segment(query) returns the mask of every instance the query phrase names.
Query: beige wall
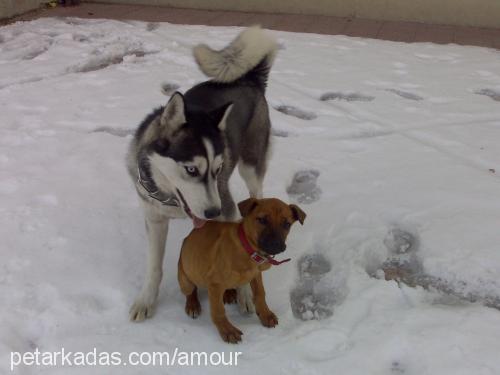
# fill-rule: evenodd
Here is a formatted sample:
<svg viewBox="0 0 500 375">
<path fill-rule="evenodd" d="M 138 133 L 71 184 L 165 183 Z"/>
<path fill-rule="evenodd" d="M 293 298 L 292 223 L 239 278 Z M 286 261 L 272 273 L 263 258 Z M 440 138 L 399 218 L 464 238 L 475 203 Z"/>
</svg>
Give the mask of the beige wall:
<svg viewBox="0 0 500 375">
<path fill-rule="evenodd" d="M 4 18 L 8 18 L 31 10 L 37 9 L 43 1 L 41 0 L 0 0 L 0 19 Z"/>
<path fill-rule="evenodd" d="M 488 27 L 500 27 L 500 0 L 102 0 L 100 2 L 136 4 L 161 5 L 176 7 L 202 9 L 235 10 L 254 12 L 281 13 L 316 14 L 339 16 L 349 16 L 363 18 L 387 20 L 401 20 L 443 24 L 481 26 Z"/>
</svg>

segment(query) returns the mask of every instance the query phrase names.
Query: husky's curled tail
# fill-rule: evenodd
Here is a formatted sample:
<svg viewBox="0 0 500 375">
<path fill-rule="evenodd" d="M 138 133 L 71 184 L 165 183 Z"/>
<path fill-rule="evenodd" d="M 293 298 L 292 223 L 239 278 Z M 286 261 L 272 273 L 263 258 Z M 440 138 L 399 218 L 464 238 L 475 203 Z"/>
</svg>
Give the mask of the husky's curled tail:
<svg viewBox="0 0 500 375">
<path fill-rule="evenodd" d="M 199 67 L 204 74 L 212 78 L 214 82 L 223 83 L 230 83 L 242 79 L 252 81 L 263 90 L 265 90 L 270 69 L 272 65 L 278 46 L 276 40 L 258 26 L 254 26 L 245 30 L 236 37 L 230 44 L 220 51 L 216 51 L 204 44 L 197 45 L 193 50 L 194 57 Z"/>
</svg>

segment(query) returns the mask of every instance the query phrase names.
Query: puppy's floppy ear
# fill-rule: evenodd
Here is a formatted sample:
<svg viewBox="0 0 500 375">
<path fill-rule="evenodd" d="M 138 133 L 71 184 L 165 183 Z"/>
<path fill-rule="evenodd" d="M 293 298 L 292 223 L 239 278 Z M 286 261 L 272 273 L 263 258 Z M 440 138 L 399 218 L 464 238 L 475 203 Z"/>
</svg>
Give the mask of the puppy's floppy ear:
<svg viewBox="0 0 500 375">
<path fill-rule="evenodd" d="M 182 94 L 176 91 L 171 97 L 164 110 L 161 116 L 160 121 L 161 126 L 166 128 L 170 131 L 176 131 L 180 126 L 186 122 L 185 115 L 185 107 L 184 98 Z"/>
<path fill-rule="evenodd" d="M 220 129 L 218 130 L 224 131 L 226 126 L 226 121 L 233 107 L 233 104 L 234 103 L 230 102 L 210 112 L 210 116 L 214 121 L 215 125 Z"/>
<path fill-rule="evenodd" d="M 258 200 L 255 198 L 250 198 L 245 200 L 238 203 L 238 207 L 241 215 L 243 217 L 247 216 L 258 204 Z"/>
<path fill-rule="evenodd" d="M 299 221 L 302 226 L 304 222 L 306 217 L 306 216 L 305 212 L 296 205 L 294 204 L 290 204 L 289 206 L 292 212 L 294 219 Z"/>
</svg>

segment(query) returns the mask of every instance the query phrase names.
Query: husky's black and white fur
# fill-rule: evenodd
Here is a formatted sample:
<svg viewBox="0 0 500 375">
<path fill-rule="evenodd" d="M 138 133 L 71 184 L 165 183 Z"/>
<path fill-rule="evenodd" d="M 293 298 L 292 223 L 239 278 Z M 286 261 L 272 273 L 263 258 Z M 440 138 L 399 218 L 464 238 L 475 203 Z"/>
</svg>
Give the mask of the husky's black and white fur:
<svg viewBox="0 0 500 375">
<path fill-rule="evenodd" d="M 277 42 L 259 27 L 253 27 L 245 30 L 224 49 L 216 51 L 205 45 L 197 45 L 193 51 L 198 66 L 211 80 L 194 86 L 183 95 L 178 92 L 172 95 L 166 106 L 157 109 L 147 116 L 137 130 L 130 147 L 127 159 L 128 168 L 144 208 L 149 247 L 146 275 L 142 290 L 129 311 L 131 320 L 140 321 L 153 315 L 162 274 L 162 267 L 169 219 L 189 216 L 197 227 L 207 219 L 234 220 L 239 217 L 227 183 L 236 165 L 247 186 L 251 197 L 262 197 L 262 186 L 269 150 L 270 122 L 267 102 L 264 95 L 268 76 L 277 48 Z M 238 301 L 242 310 L 253 311 L 251 293 L 247 285 L 238 290 Z"/>
</svg>

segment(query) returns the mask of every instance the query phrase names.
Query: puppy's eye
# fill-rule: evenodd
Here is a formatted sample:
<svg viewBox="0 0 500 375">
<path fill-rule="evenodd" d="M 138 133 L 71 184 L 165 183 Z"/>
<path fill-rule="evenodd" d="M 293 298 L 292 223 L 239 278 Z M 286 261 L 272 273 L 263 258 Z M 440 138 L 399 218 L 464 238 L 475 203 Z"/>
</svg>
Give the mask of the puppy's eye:
<svg viewBox="0 0 500 375">
<path fill-rule="evenodd" d="M 195 166 L 186 166 L 184 167 L 186 171 L 190 176 L 195 177 L 199 175 L 199 171 L 198 170 Z"/>
<path fill-rule="evenodd" d="M 291 225 L 291 223 L 287 221 L 286 220 L 283 224 L 283 228 L 288 229 L 290 229 Z"/>
<path fill-rule="evenodd" d="M 263 217 L 258 217 L 257 220 L 260 224 L 265 225 L 268 223 L 267 218 Z"/>
</svg>

